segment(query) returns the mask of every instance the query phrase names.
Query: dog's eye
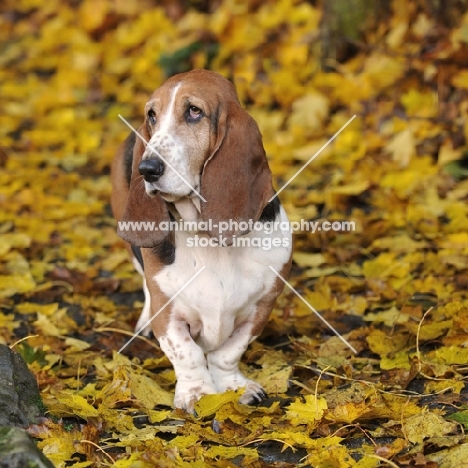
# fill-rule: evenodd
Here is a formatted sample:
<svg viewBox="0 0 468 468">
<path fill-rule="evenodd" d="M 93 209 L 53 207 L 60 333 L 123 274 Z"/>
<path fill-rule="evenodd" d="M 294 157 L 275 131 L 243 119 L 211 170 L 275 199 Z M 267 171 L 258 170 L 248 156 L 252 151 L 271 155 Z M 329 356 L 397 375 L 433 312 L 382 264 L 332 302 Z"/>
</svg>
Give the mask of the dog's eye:
<svg viewBox="0 0 468 468">
<path fill-rule="evenodd" d="M 191 120 L 197 120 L 201 118 L 203 114 L 202 113 L 201 109 L 198 108 L 198 107 L 191 105 L 189 108 L 188 114 Z"/>
<path fill-rule="evenodd" d="M 154 111 L 150 109 L 147 114 L 147 118 L 149 123 L 152 125 L 154 125 L 156 122 L 156 115 Z"/>
</svg>

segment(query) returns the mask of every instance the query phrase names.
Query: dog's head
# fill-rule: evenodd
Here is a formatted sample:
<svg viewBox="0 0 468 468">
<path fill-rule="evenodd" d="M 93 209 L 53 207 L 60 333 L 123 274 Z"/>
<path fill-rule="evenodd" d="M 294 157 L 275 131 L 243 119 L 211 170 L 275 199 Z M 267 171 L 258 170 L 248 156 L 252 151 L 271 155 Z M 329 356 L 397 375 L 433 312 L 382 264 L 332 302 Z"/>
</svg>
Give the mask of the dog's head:
<svg viewBox="0 0 468 468">
<path fill-rule="evenodd" d="M 198 205 L 202 221 L 212 220 L 210 235 L 216 237 L 221 234 L 218 227 L 221 221 L 257 221 L 273 193 L 271 176 L 258 127 L 255 121 L 240 105 L 234 86 L 219 74 L 205 70 L 195 70 L 171 77 L 153 93 L 145 108 L 145 122 L 138 128 L 139 135 L 134 148 L 132 174 L 128 198 L 122 221 L 169 221 L 166 202 L 176 202 L 189 198 L 200 198 Z M 120 230 L 119 235 L 132 244 L 143 247 L 151 247 L 162 241 L 167 232 L 157 231 L 138 233 Z M 226 238 L 246 233 L 233 229 L 222 234 Z"/>
</svg>

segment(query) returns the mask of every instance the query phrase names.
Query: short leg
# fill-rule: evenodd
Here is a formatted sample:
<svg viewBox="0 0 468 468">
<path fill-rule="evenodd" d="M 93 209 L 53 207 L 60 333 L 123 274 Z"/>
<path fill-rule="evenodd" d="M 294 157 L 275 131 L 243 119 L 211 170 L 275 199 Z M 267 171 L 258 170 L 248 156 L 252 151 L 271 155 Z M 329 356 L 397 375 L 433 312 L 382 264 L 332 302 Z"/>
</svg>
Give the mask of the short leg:
<svg viewBox="0 0 468 468">
<path fill-rule="evenodd" d="M 143 289 L 145 297 L 145 302 L 140 316 L 135 327 L 135 332 L 139 331 L 143 326 L 144 328 L 141 333 L 141 335 L 148 337 L 152 331 L 151 324 L 152 323 L 148 323 L 151 318 L 151 297 L 149 291 L 147 287 L 145 278 L 143 278 Z"/>
<path fill-rule="evenodd" d="M 208 353 L 207 358 L 209 371 L 218 392 L 245 387 L 245 391 L 239 401 L 244 404 L 250 404 L 261 401 L 265 397 L 265 393 L 260 384 L 246 378 L 239 370 L 238 364 L 249 343 L 256 338 L 251 335 L 252 328 L 252 324 L 248 322 L 237 328 L 227 340 L 216 350 Z"/>
<path fill-rule="evenodd" d="M 194 412 L 194 405 L 202 395 L 216 393 L 215 387 L 207 367 L 205 356 L 202 349 L 194 342 L 189 332 L 188 325 L 184 322 L 178 321 L 168 323 L 167 331 L 165 335 L 158 337 L 161 348 L 167 356 L 173 365 L 177 379 L 174 402 L 174 406 L 185 410 L 192 413 Z"/>
<path fill-rule="evenodd" d="M 144 306 L 141 313 L 139 318 L 135 327 L 135 331 L 137 332 L 144 326 L 146 327 L 142 330 L 141 335 L 148 337 L 152 330 L 150 325 L 144 325 L 149 321 L 151 317 L 151 298 L 146 282 L 144 270 L 138 260 L 133 255 L 132 262 L 136 270 L 142 277 L 143 281 L 142 288 L 144 292 L 145 300 Z"/>
</svg>

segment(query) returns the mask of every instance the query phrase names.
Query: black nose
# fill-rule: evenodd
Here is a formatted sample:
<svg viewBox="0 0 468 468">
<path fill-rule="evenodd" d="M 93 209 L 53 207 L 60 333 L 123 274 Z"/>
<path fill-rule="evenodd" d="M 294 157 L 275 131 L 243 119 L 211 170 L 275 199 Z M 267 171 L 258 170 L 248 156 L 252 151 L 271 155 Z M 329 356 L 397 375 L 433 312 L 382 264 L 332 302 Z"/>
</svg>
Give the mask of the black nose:
<svg viewBox="0 0 468 468">
<path fill-rule="evenodd" d="M 155 182 L 163 175 L 165 166 L 163 162 L 159 159 L 146 159 L 141 161 L 138 168 L 140 173 L 143 177 L 145 181 L 150 182 Z"/>
</svg>

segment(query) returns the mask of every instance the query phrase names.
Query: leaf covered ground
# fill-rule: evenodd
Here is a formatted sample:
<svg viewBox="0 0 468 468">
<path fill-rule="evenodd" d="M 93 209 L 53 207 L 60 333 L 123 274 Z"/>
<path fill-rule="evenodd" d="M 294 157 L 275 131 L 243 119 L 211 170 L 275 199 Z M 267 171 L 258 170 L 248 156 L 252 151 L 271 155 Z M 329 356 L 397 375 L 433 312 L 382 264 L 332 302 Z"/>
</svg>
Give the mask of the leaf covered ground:
<svg viewBox="0 0 468 468">
<path fill-rule="evenodd" d="M 205 467 L 362 467 L 391 466 L 441 468 L 463 466 L 468 455 L 468 394 L 465 382 L 468 371 L 468 122 L 468 14 L 460 12 L 454 25 L 443 24 L 434 9 L 437 2 L 394 0 L 382 21 L 365 23 L 342 60 L 321 57 L 321 6 L 296 0 L 194 2 L 152 2 L 148 0 L 3 0 L 0 9 L 0 339 L 21 353 L 38 380 L 48 417 L 28 429 L 57 467 Z M 109 167 L 117 145 L 128 135 L 118 113 L 138 125 L 147 96 L 171 74 L 199 67 L 211 68 L 234 80 L 243 104 L 259 123 L 277 188 L 282 187 L 353 115 L 357 116 L 323 152 L 301 172 L 279 196 L 291 220 L 353 221 L 355 231 L 296 232 L 294 266 L 289 283 L 358 351 L 354 353 L 288 287 L 279 299 L 264 335 L 250 346 L 241 363 L 245 373 L 262 383 L 270 397 L 257 407 L 240 406 L 234 393 L 204 397 L 197 406 L 197 417 L 171 409 L 175 377 L 171 365 L 153 340 L 137 339 L 121 354 L 116 353 L 131 335 L 142 305 L 141 282 L 118 239 L 109 208 Z"/>
</svg>

